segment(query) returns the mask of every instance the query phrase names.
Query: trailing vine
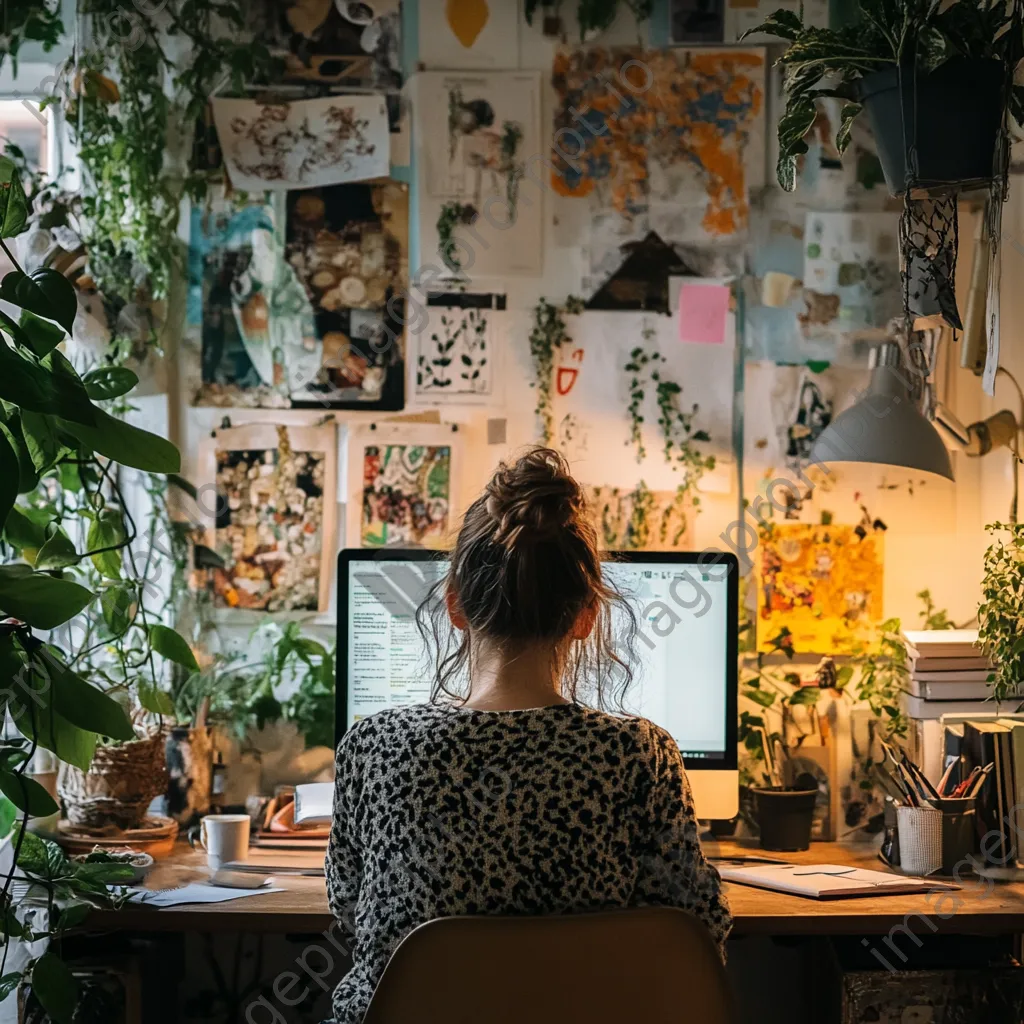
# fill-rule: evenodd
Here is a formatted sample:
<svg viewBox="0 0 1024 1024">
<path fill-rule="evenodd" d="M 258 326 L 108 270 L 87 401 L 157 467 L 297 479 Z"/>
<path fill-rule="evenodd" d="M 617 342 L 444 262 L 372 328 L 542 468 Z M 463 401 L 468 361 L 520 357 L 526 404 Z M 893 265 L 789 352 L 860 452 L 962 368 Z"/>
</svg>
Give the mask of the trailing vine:
<svg viewBox="0 0 1024 1024">
<path fill-rule="evenodd" d="M 152 304 L 166 301 L 173 276 L 185 254 L 177 233 L 181 202 L 186 196 L 198 201 L 205 193 L 210 172 L 186 157 L 195 125 L 204 114 L 212 92 L 226 83 L 236 90 L 264 76 L 274 64 L 265 45 L 246 37 L 242 0 L 212 0 L 203 4 L 135 4 L 127 15 L 120 0 L 83 0 L 78 9 L 87 20 L 90 40 L 80 56 L 63 97 L 68 124 L 78 148 L 84 180 L 81 208 L 84 241 L 89 255 L 89 272 L 101 296 L 117 362 L 133 345 L 158 343 L 159 323 Z M 180 151 L 167 159 L 170 140 L 177 140 Z M 123 36 L 127 23 L 132 35 L 128 41 Z"/>
<path fill-rule="evenodd" d="M 21 46 L 27 42 L 39 43 L 47 53 L 57 45 L 64 34 L 64 26 L 60 16 L 60 0 L 51 0 L 47 3 L 36 0 L 5 0 L 0 14 L 0 68 L 5 57 L 10 56 L 13 74 L 17 75 L 17 57 Z"/>
<path fill-rule="evenodd" d="M 569 295 L 563 307 L 556 306 L 542 297 L 534 310 L 534 323 L 529 339 L 534 379 L 531 384 L 537 391 L 535 414 L 540 423 L 543 444 L 550 444 L 554 434 L 551 394 L 553 383 L 555 353 L 567 342 L 571 341 L 565 320 L 565 315 L 577 315 L 583 311 L 583 300 Z"/>
<path fill-rule="evenodd" d="M 465 204 L 455 201 L 448 201 L 442 207 L 436 225 L 438 236 L 438 251 L 446 266 L 454 273 L 459 273 L 462 268 L 462 261 L 455 253 L 454 230 L 461 225 L 471 225 L 478 218 L 478 212 L 473 204 Z"/>
</svg>

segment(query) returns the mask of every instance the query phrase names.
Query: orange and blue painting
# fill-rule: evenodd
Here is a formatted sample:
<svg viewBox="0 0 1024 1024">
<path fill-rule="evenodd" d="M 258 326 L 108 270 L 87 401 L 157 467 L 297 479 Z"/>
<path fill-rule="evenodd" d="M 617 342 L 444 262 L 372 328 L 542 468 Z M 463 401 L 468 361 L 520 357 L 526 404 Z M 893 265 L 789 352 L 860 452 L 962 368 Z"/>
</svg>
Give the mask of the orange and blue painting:
<svg viewBox="0 0 1024 1024">
<path fill-rule="evenodd" d="M 557 96 L 554 121 L 552 185 L 559 194 L 576 197 L 593 196 L 627 221 L 652 215 L 661 203 L 688 207 L 693 214 L 680 224 L 688 238 L 671 231 L 671 242 L 727 238 L 744 231 L 748 224 L 750 187 L 763 184 L 765 155 L 764 113 L 765 59 L 762 49 L 674 49 L 651 51 L 624 48 L 561 51 L 554 60 L 553 81 Z"/>
</svg>

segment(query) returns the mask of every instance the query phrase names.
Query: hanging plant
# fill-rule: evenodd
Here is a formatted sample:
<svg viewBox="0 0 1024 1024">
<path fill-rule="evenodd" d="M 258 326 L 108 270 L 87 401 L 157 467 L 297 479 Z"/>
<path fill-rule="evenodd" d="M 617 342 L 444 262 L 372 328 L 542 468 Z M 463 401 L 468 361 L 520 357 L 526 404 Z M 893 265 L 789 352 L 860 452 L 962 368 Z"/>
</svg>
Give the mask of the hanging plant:
<svg viewBox="0 0 1024 1024">
<path fill-rule="evenodd" d="M 159 323 L 154 306 L 167 300 L 172 277 L 183 265 L 184 250 L 178 235 L 179 210 L 185 196 L 197 201 L 204 195 L 211 172 L 192 164 L 189 141 L 214 89 L 225 84 L 236 90 L 266 77 L 274 64 L 265 45 L 246 37 L 242 0 L 213 0 L 205 4 L 134 5 L 128 18 L 132 32 L 131 46 L 123 38 L 125 12 L 120 0 L 83 0 L 78 11 L 87 19 L 89 44 L 76 63 L 64 96 L 67 122 L 77 147 L 83 174 L 81 212 L 89 275 L 100 293 L 117 358 L 131 348 L 158 342 Z M 171 139 L 181 142 L 178 152 L 167 153 Z"/>
<path fill-rule="evenodd" d="M 450 201 L 442 206 L 436 225 L 438 237 L 438 251 L 444 263 L 454 273 L 459 273 L 463 267 L 461 261 L 455 252 L 456 244 L 454 238 L 454 229 L 460 225 L 471 225 L 477 220 L 478 212 L 473 205 Z"/>
<path fill-rule="evenodd" d="M 44 51 L 48 52 L 56 46 L 64 35 L 64 26 L 60 16 L 60 3 L 56 0 L 45 2 L 38 0 L 5 0 L 0 16 L 0 68 L 6 56 L 10 58 L 14 77 L 18 70 L 17 57 L 21 46 L 28 42 L 40 44 Z"/>
<path fill-rule="evenodd" d="M 555 353 L 567 342 L 571 341 L 565 320 L 565 315 L 578 315 L 584 310 L 583 300 L 569 295 L 563 307 L 556 306 L 541 298 L 534 310 L 534 323 L 529 339 L 534 378 L 530 385 L 537 390 L 535 413 L 541 427 L 541 436 L 543 444 L 550 444 L 554 434 L 551 392 L 553 381 Z"/>
</svg>

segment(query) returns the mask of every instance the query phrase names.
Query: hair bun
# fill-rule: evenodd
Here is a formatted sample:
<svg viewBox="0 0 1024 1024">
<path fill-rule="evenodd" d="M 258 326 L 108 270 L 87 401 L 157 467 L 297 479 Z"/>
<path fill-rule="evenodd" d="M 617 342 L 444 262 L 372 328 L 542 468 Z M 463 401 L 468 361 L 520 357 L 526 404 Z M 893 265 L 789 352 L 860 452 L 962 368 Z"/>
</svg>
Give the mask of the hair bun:
<svg viewBox="0 0 1024 1024">
<path fill-rule="evenodd" d="M 486 487 L 486 511 L 496 525 L 491 540 L 511 552 L 518 544 L 552 539 L 575 519 L 586 505 L 582 490 L 570 474 L 568 464 L 561 454 L 549 448 L 535 448 L 510 465 L 503 462 Z"/>
</svg>

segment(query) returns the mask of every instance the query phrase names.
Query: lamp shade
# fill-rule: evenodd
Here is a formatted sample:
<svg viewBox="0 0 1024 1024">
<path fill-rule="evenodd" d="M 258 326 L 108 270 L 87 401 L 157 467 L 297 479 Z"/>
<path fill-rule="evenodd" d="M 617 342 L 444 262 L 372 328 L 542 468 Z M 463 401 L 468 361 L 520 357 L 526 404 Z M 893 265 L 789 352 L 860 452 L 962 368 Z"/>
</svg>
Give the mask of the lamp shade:
<svg viewBox="0 0 1024 1024">
<path fill-rule="evenodd" d="M 816 440 L 809 457 L 811 463 L 862 463 L 901 468 L 937 475 L 951 481 L 954 477 L 948 451 L 936 428 L 919 410 L 910 395 L 906 371 L 901 367 L 900 349 L 895 343 L 887 342 L 874 351 L 875 361 L 868 390 L 855 404 L 835 418 Z"/>
</svg>

